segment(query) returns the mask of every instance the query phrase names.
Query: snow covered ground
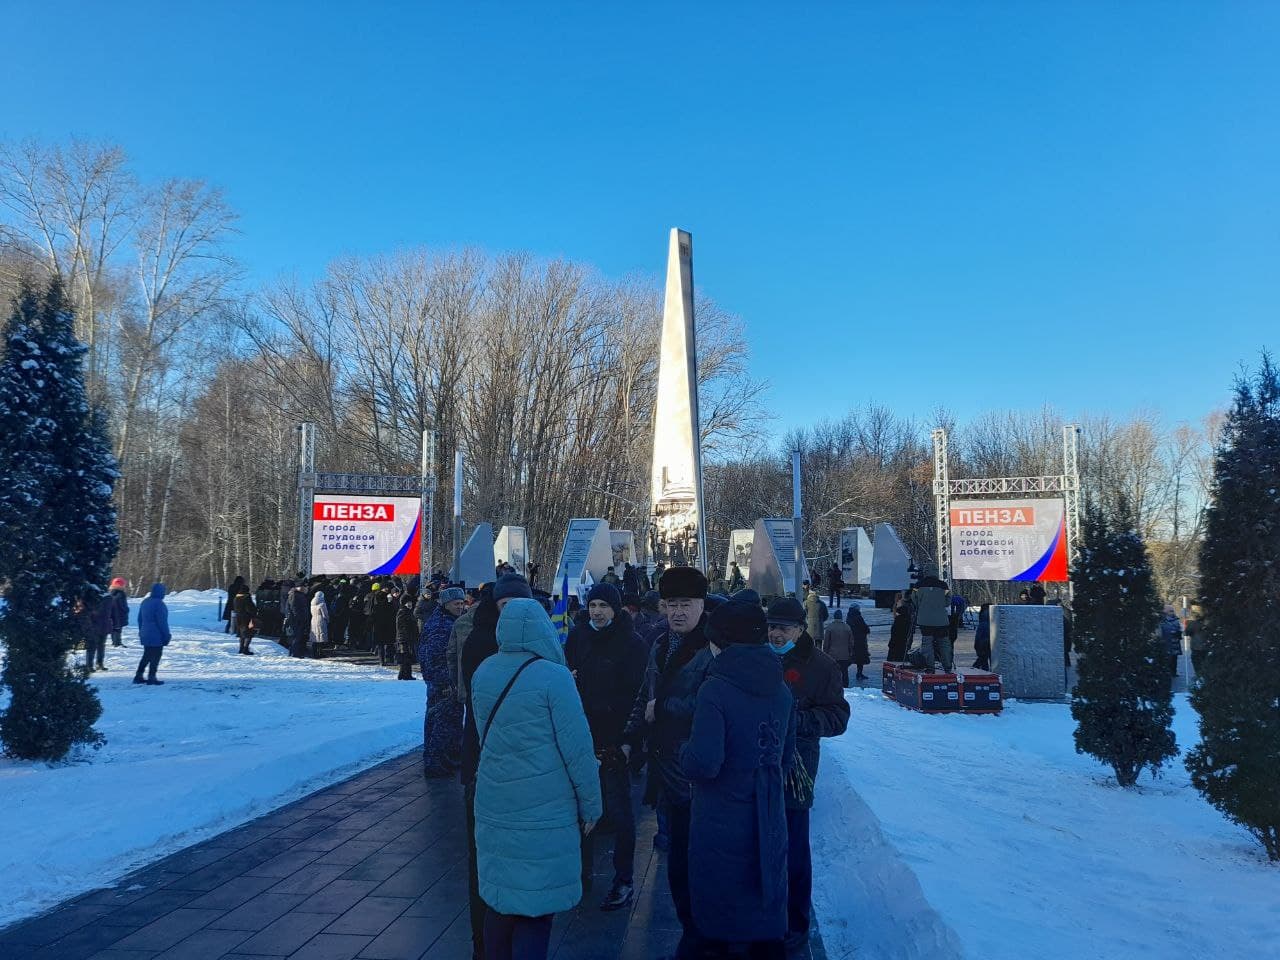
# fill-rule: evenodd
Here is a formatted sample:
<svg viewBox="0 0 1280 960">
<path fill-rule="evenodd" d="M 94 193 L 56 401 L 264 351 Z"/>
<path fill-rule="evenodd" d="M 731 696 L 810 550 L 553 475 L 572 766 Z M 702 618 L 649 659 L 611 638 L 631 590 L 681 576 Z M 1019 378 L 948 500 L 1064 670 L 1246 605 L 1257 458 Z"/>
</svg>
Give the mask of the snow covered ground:
<svg viewBox="0 0 1280 960">
<path fill-rule="evenodd" d="M 76 762 L 51 765 L 0 759 L 0 801 L 5 809 L 0 839 L 0 924 L 36 912 L 64 898 L 103 885 L 138 866 L 241 823 L 421 743 L 424 690 L 422 682 L 397 682 L 392 671 L 333 662 L 291 659 L 275 641 L 257 640 L 254 657 L 239 656 L 237 640 L 220 632 L 217 591 L 179 593 L 167 599 L 174 638 L 164 653 L 159 675 L 165 686 L 134 686 L 131 681 L 141 653 L 134 627 L 125 630 L 125 649 L 107 647 L 108 672 L 92 675 L 105 710 L 98 726 L 109 742 L 98 752 L 89 751 Z"/>
<path fill-rule="evenodd" d="M 825 742 L 813 820 L 815 900 L 830 960 L 949 960 L 953 958 L 1065 960 L 1192 957 L 1208 958 L 1276 955 L 1280 941 L 1280 873 L 1246 832 L 1228 822 L 1195 792 L 1179 759 L 1159 780 L 1144 776 L 1134 791 L 1119 789 L 1104 767 L 1074 751 L 1068 706 L 1010 702 L 1001 716 L 921 715 L 883 700 L 877 688 L 849 692 L 853 715 L 846 736 Z M 1177 697 L 1175 727 L 1183 751 L 1197 739 L 1196 718 L 1184 696 Z"/>
</svg>

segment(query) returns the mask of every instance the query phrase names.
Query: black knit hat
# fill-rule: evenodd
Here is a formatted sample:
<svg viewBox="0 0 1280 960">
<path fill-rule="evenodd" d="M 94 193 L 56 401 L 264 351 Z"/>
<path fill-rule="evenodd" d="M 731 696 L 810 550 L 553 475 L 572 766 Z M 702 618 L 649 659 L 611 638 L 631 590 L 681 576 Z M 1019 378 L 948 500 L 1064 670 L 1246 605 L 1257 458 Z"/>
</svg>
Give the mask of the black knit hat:
<svg viewBox="0 0 1280 960">
<path fill-rule="evenodd" d="M 491 588 L 494 601 L 506 598 L 532 598 L 532 593 L 528 581 L 518 574 L 508 573 L 498 578 Z"/>
<path fill-rule="evenodd" d="M 598 600 L 606 602 L 613 610 L 615 615 L 621 612 L 622 606 L 622 600 L 619 591 L 610 584 L 601 582 L 593 585 L 587 595 L 586 602 L 589 606 L 591 601 Z"/>
<path fill-rule="evenodd" d="M 769 606 L 767 618 L 769 624 L 794 625 L 803 625 L 807 622 L 804 608 L 799 601 L 792 597 L 788 597 L 777 600 Z"/>
<path fill-rule="evenodd" d="M 702 572 L 693 567 L 685 566 L 673 566 L 664 571 L 659 580 L 658 589 L 663 600 L 679 598 L 690 599 L 705 599 L 708 591 L 708 580 Z"/>
<path fill-rule="evenodd" d="M 733 600 L 720 604 L 709 617 L 705 629 L 707 640 L 722 650 L 733 644 L 754 645 L 764 644 L 768 638 L 768 626 L 763 610 L 756 604 Z"/>
</svg>

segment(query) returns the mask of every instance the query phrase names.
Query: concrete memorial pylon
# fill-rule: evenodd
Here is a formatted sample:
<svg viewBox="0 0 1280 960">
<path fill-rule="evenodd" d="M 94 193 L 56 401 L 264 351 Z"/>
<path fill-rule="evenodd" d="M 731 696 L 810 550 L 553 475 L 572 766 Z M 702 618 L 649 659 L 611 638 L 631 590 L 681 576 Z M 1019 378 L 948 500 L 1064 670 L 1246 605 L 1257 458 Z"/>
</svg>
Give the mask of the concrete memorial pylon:
<svg viewBox="0 0 1280 960">
<path fill-rule="evenodd" d="M 654 426 L 651 492 L 650 560 L 670 565 L 689 564 L 705 571 L 707 564 L 697 390 L 696 333 L 694 317 L 691 234 L 672 228 L 670 237 Z"/>
<path fill-rule="evenodd" d="M 810 577 L 806 561 L 801 556 L 799 576 L 796 571 L 794 522 L 792 518 L 770 518 L 758 520 L 755 526 L 751 552 L 748 586 L 764 598 L 779 597 L 794 593 L 799 598 L 801 584 Z"/>
<path fill-rule="evenodd" d="M 615 572 L 620 576 L 625 563 L 635 564 L 639 561 L 636 554 L 634 533 L 629 530 L 611 530 L 610 534 L 612 557 L 612 562 L 615 567 Z"/>
<path fill-rule="evenodd" d="M 508 563 L 522 576 L 527 575 L 527 564 L 529 559 L 528 542 L 525 528 L 517 526 L 504 526 L 499 531 L 494 547 L 495 564 L 502 562 Z"/>
<path fill-rule="evenodd" d="M 458 561 L 450 573 L 450 582 L 461 583 L 470 588 L 494 581 L 495 576 L 494 537 L 492 526 L 486 522 L 477 525 L 460 553 Z"/>
<path fill-rule="evenodd" d="M 554 578 L 548 589 L 554 595 L 559 595 L 566 576 L 571 592 L 580 593 L 583 583 L 600 581 L 613 561 L 613 555 L 609 525 L 604 519 L 572 519 L 568 527 Z"/>
<path fill-rule="evenodd" d="M 750 574 L 752 553 L 752 546 L 754 538 L 754 529 L 735 529 L 730 532 L 729 547 L 727 558 L 725 564 L 726 578 L 731 564 L 736 562 L 744 578 L 748 578 Z"/>
<path fill-rule="evenodd" d="M 841 548 L 840 563 L 843 581 L 847 585 L 868 585 L 871 579 L 873 552 L 871 541 L 862 527 L 842 529 L 840 538 Z"/>
<path fill-rule="evenodd" d="M 889 606 L 894 593 L 907 590 L 910 585 L 910 556 L 892 526 L 887 523 L 878 523 L 875 528 L 875 536 L 870 576 L 870 588 L 878 607 Z"/>
</svg>

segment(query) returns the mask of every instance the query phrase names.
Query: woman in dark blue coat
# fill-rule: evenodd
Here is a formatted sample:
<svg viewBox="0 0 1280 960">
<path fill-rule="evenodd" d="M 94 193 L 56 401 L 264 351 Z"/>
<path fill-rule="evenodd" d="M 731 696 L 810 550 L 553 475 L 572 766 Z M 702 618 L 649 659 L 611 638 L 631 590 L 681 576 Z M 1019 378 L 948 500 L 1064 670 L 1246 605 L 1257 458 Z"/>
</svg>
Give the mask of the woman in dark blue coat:
<svg viewBox="0 0 1280 960">
<path fill-rule="evenodd" d="M 683 771 L 692 783 L 690 846 L 690 882 L 693 913 L 699 933 L 710 940 L 709 951 L 727 955 L 730 942 L 749 943 L 751 958 L 784 958 L 784 939 L 787 929 L 787 836 L 783 775 L 796 749 L 793 698 L 784 681 L 780 660 L 767 646 L 767 621 L 760 606 L 733 600 L 712 613 L 705 629 L 715 660 L 698 694 L 691 735 L 682 757 Z"/>
</svg>

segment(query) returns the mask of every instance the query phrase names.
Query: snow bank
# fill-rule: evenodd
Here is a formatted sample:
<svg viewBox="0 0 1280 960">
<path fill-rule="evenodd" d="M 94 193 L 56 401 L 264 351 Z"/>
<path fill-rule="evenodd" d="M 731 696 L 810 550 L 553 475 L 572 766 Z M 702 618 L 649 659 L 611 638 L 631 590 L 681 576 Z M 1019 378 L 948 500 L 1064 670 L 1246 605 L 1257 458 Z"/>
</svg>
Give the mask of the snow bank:
<svg viewBox="0 0 1280 960">
<path fill-rule="evenodd" d="M 815 903 L 831 959 L 894 960 L 919 957 L 1032 958 L 1039 960 L 1256 956 L 1263 945 L 1280 942 L 1280 870 L 1267 864 L 1258 844 L 1200 799 L 1179 762 L 1156 781 L 1145 775 L 1136 791 L 1121 790 L 1098 763 L 1073 751 L 1073 721 L 1066 705 L 1010 702 L 1002 716 L 926 716 L 884 701 L 876 690 L 849 691 L 853 714 L 846 736 L 826 741 L 814 815 Z M 1184 696 L 1179 696 L 1174 727 L 1182 750 L 1196 741 L 1196 719 Z"/>
<path fill-rule="evenodd" d="M 421 743 L 423 683 L 398 682 L 391 671 L 332 662 L 291 659 L 274 641 L 255 641 L 256 657 L 239 656 L 237 640 L 220 632 L 218 591 L 185 591 L 167 599 L 174 638 L 160 665 L 161 688 L 131 684 L 141 651 L 133 627 L 125 630 L 126 649 L 107 647 L 108 672 L 92 675 L 105 710 L 98 726 L 109 742 L 101 751 L 87 751 L 76 761 L 54 766 L 0 759 L 0 797 L 4 798 L 5 822 L 0 850 L 0 924 L 37 912 L 60 900 L 106 884 L 134 868 L 241 823 Z"/>
</svg>

